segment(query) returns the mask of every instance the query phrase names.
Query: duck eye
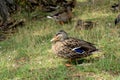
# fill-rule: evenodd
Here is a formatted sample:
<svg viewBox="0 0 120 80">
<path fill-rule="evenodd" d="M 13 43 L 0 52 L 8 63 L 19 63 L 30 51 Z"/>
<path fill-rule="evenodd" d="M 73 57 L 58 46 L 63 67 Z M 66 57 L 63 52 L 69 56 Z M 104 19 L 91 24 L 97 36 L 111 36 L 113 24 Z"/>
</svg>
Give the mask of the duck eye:
<svg viewBox="0 0 120 80">
<path fill-rule="evenodd" d="M 57 33 L 56 36 L 57 36 L 62 33 Z"/>
</svg>

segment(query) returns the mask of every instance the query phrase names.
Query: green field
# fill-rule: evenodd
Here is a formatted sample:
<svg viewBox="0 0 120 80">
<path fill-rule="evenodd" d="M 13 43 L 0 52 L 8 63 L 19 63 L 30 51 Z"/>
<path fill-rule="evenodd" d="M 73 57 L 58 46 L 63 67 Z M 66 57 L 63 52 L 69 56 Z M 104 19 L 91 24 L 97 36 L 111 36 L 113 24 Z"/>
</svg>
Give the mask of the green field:
<svg viewBox="0 0 120 80">
<path fill-rule="evenodd" d="M 55 21 L 50 19 L 44 18 L 43 19 L 34 21 L 35 20 L 26 20 L 25 25 L 23 28 L 18 28 L 18 30 L 13 34 L 8 34 L 12 36 L 5 40 L 0 42 L 0 80 L 120 80 L 120 74 L 119 76 L 120 70 L 120 28 L 116 28 L 114 24 L 114 20 L 119 13 L 120 12 L 112 12 L 110 9 L 110 5 L 111 5 L 115 2 L 117 2 L 117 0 L 97 0 L 93 3 L 89 3 L 84 0 L 78 0 L 77 6 L 73 9 L 74 18 L 73 18 L 71 23 L 63 25 L 58 25 Z M 71 67 L 66 67 L 65 64 L 66 60 L 58 57 L 51 51 L 51 44 L 50 40 L 58 30 L 62 29 L 66 31 L 70 36 L 85 40 L 93 43 L 97 45 L 95 46 L 100 50 L 99 55 L 91 56 L 87 58 L 85 58 L 82 64 L 74 65 Z M 97 24 L 93 29 L 89 30 L 75 30 L 75 28 L 74 27 L 78 19 L 89 20 L 96 22 Z M 25 18 L 27 14 L 26 13 L 22 13 L 20 14 L 16 14 L 14 17 L 18 19 L 21 18 Z"/>
</svg>

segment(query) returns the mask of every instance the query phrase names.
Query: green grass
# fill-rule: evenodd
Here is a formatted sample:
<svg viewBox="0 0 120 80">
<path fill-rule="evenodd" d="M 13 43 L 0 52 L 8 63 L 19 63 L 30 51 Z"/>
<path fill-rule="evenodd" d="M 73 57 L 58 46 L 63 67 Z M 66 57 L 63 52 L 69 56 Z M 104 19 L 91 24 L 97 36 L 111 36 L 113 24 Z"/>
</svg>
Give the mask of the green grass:
<svg viewBox="0 0 120 80">
<path fill-rule="evenodd" d="M 95 0 L 95 2 L 93 5 L 89 4 L 84 0 L 79 0 L 75 9 L 74 10 L 74 17 L 72 23 L 61 25 L 57 24 L 55 21 L 48 19 L 44 18 L 43 20 L 30 21 L 30 20 L 26 21 L 26 25 L 22 28 L 17 29 L 19 30 L 8 39 L 4 41 L 0 42 L 0 80 L 119 80 L 120 78 L 119 74 L 120 72 L 120 41 L 120 37 L 119 31 L 120 29 L 115 28 L 114 24 L 114 20 L 116 16 L 118 13 L 113 13 L 110 9 L 110 5 L 118 1 L 112 0 L 106 0 L 102 2 L 101 0 Z M 97 56 L 97 58 L 93 56 L 86 58 L 86 59 L 82 64 L 74 65 L 71 67 L 66 67 L 65 64 L 66 60 L 60 58 L 55 55 L 51 50 L 51 45 L 50 40 L 59 29 L 65 29 L 63 30 L 67 31 L 70 36 L 82 39 L 96 44 L 96 45 L 100 50 L 100 55 L 102 52 L 102 55 Z M 74 30 L 74 27 L 78 19 L 89 20 L 91 20 L 97 22 L 97 25 L 91 30 Z M 22 18 L 26 16 L 26 14 L 19 14 L 14 17 L 21 16 L 18 18 Z"/>
</svg>

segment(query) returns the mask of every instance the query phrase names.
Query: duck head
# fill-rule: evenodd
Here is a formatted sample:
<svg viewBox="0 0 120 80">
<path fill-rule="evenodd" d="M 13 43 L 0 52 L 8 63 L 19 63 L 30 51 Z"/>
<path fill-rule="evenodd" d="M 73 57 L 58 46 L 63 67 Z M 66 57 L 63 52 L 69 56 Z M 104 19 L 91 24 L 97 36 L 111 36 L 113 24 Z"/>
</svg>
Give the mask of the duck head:
<svg viewBox="0 0 120 80">
<path fill-rule="evenodd" d="M 51 42 L 63 41 L 68 38 L 68 34 L 63 30 L 60 30 L 60 31 L 55 34 L 55 35 L 51 40 Z"/>
</svg>

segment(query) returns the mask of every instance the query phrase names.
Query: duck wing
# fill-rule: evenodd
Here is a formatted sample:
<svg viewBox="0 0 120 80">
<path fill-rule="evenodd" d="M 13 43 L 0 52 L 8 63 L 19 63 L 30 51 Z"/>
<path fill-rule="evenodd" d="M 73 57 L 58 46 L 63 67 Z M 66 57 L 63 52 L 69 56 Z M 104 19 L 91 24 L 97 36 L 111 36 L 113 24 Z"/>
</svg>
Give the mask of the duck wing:
<svg viewBox="0 0 120 80">
<path fill-rule="evenodd" d="M 79 51 L 77 50 L 81 51 L 82 50 L 88 53 L 89 53 L 93 52 L 97 50 L 93 43 L 88 42 L 86 41 L 74 38 L 69 38 L 65 40 L 63 44 L 68 47 L 72 49 L 72 50 Z"/>
<path fill-rule="evenodd" d="M 84 50 L 81 49 L 79 50 L 78 49 L 76 50 L 76 51 L 72 49 L 72 48 L 65 46 L 64 45 L 63 49 L 58 52 L 57 55 L 60 57 L 68 59 L 73 59 L 80 58 L 90 55 L 90 54 L 85 53 Z M 76 52 L 77 50 L 79 51 L 78 52 Z"/>
</svg>

